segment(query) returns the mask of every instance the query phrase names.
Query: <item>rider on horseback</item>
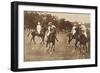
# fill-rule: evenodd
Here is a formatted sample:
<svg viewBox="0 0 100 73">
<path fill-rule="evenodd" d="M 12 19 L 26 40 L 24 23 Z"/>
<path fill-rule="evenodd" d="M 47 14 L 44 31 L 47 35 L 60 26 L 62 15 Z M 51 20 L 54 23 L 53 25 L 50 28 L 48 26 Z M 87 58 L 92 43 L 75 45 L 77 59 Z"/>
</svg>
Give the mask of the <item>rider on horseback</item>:
<svg viewBox="0 0 100 73">
<path fill-rule="evenodd" d="M 73 36 L 74 39 L 76 35 L 77 37 L 80 33 L 79 32 L 81 32 L 81 34 L 83 34 L 86 38 L 87 36 L 86 32 L 87 28 L 85 27 L 86 26 L 80 23 L 78 24 L 74 24 L 74 25 L 71 32 L 72 32 Z"/>
<path fill-rule="evenodd" d="M 47 41 L 49 36 L 49 35 L 53 33 L 54 35 L 55 33 L 55 37 L 56 37 L 56 26 L 51 23 L 53 22 L 49 22 L 48 24 L 48 28 L 47 37 Z M 57 41 L 58 41 L 57 38 L 55 38 Z"/>
<path fill-rule="evenodd" d="M 81 24 L 80 25 L 80 29 L 82 34 L 87 38 L 87 32 L 86 34 L 87 29 L 85 25 Z"/>
<path fill-rule="evenodd" d="M 49 22 L 48 25 L 48 31 L 47 36 L 49 36 L 53 29 L 56 29 L 56 26 L 51 23 L 53 22 Z"/>
<path fill-rule="evenodd" d="M 72 37 L 72 38 L 76 38 L 75 37 L 77 33 L 76 30 L 78 30 L 78 28 L 77 24 L 74 24 L 74 25 L 71 32 L 73 36 Z"/>
</svg>

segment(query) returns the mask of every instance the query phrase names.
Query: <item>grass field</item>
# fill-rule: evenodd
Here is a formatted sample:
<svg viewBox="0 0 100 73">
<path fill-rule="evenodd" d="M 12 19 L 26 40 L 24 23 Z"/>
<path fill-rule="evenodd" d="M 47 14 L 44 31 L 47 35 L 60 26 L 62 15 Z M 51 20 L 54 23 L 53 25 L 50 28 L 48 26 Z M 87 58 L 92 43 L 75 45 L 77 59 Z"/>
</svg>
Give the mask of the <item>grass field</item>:
<svg viewBox="0 0 100 73">
<path fill-rule="evenodd" d="M 58 42 L 56 41 L 55 47 L 55 51 L 51 54 L 47 52 L 47 49 L 45 44 L 40 44 L 41 40 L 39 37 L 37 37 L 35 38 L 36 44 L 33 44 L 35 43 L 30 41 L 30 40 L 32 36 L 31 35 L 27 36 L 29 32 L 30 31 L 25 31 L 24 34 L 24 49 L 25 47 L 24 52 L 24 61 L 27 61 L 25 62 L 30 61 L 45 61 L 49 60 L 47 61 L 54 60 L 66 60 L 81 59 L 85 59 L 90 58 L 90 51 L 89 51 L 85 54 L 84 55 L 81 53 L 80 52 L 80 48 L 77 48 L 75 51 L 75 45 L 74 47 L 75 40 L 74 39 L 72 40 L 70 45 L 68 44 L 68 40 L 67 33 L 61 33 L 57 34 L 57 37 L 59 41 Z"/>
</svg>

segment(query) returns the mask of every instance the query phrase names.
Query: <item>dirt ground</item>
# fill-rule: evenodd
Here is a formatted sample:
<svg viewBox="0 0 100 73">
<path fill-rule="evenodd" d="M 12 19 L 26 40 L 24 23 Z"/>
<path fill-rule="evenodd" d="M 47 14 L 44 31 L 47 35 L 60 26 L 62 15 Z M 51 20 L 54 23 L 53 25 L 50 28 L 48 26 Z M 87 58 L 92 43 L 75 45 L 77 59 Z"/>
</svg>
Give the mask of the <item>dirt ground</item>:
<svg viewBox="0 0 100 73">
<path fill-rule="evenodd" d="M 76 51 L 74 46 L 75 40 L 74 39 L 72 40 L 70 45 L 68 44 L 68 40 L 67 33 L 61 33 L 57 34 L 57 37 L 59 41 L 58 42 L 56 41 L 55 47 L 55 51 L 51 53 L 51 54 L 47 52 L 47 49 L 45 44 L 40 44 L 41 40 L 41 38 L 37 37 L 35 37 L 36 44 L 33 44 L 35 43 L 30 41 L 30 40 L 32 36 L 31 37 L 31 33 L 29 36 L 27 36 L 29 32 L 30 31 L 25 31 L 24 34 L 24 49 L 25 47 L 24 52 L 24 61 L 27 61 L 25 62 L 30 61 L 45 61 L 49 60 L 47 61 L 54 60 L 65 60 L 80 59 L 85 59 L 90 58 L 90 51 L 89 51 L 86 53 L 85 54 L 81 53 L 80 52 L 80 48 L 77 48 Z"/>
</svg>

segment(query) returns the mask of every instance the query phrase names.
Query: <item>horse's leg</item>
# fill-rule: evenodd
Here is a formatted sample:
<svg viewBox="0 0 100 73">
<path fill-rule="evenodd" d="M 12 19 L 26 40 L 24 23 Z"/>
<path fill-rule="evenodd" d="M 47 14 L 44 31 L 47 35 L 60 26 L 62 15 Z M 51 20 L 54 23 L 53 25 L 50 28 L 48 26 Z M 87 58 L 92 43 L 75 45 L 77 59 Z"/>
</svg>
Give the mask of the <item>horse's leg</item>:
<svg viewBox="0 0 100 73">
<path fill-rule="evenodd" d="M 35 40 L 35 36 L 34 34 L 33 39 L 34 44 L 36 44 Z"/>
<path fill-rule="evenodd" d="M 48 41 L 46 41 L 46 50 L 48 53 Z"/>
<path fill-rule="evenodd" d="M 54 39 L 52 47 L 54 52 L 55 50 L 55 41 Z"/>
<path fill-rule="evenodd" d="M 78 41 L 76 38 L 75 43 L 75 50 L 78 46 L 77 45 Z"/>
<path fill-rule="evenodd" d="M 44 36 L 41 37 L 42 41 L 41 43 L 44 44 Z"/>
<path fill-rule="evenodd" d="M 55 36 L 56 41 L 58 41 L 57 37 Z"/>
<path fill-rule="evenodd" d="M 49 53 L 50 53 L 50 44 L 48 40 L 46 42 L 46 52 Z"/>
<path fill-rule="evenodd" d="M 42 41 L 39 43 L 42 44 L 43 42 L 42 36 L 41 35 L 40 37 Z"/>
<path fill-rule="evenodd" d="M 33 35 L 30 40 L 31 43 L 33 39 Z"/>
<path fill-rule="evenodd" d="M 87 44 L 85 42 L 84 47 L 86 54 L 88 51 Z"/>
<path fill-rule="evenodd" d="M 47 52 L 50 52 L 51 51 L 50 42 L 48 40 L 46 44 Z"/>
<path fill-rule="evenodd" d="M 81 43 L 80 52 L 81 55 L 84 56 L 86 52 L 86 45 L 83 43 Z"/>
<path fill-rule="evenodd" d="M 27 38 L 29 36 L 31 32 L 30 31 L 27 35 Z"/>
<path fill-rule="evenodd" d="M 46 41 L 46 49 L 48 46 L 48 41 Z"/>
<path fill-rule="evenodd" d="M 81 53 L 83 57 L 85 56 L 86 50 L 85 44 L 82 44 Z"/>
<path fill-rule="evenodd" d="M 49 48 L 51 48 L 51 44 L 49 42 Z"/>
<path fill-rule="evenodd" d="M 32 43 L 33 37 L 31 37 L 30 42 L 30 48 L 32 48 Z"/>
<path fill-rule="evenodd" d="M 72 38 L 70 36 L 69 45 L 72 40 Z"/>
<path fill-rule="evenodd" d="M 69 35 L 68 43 L 70 44 L 71 38 Z"/>
<path fill-rule="evenodd" d="M 69 35 L 69 39 L 68 42 L 70 45 L 71 40 L 72 42 L 73 36 Z"/>
<path fill-rule="evenodd" d="M 42 39 L 43 45 L 44 43 L 44 35 Z"/>
<path fill-rule="evenodd" d="M 53 42 L 51 44 L 50 51 L 52 54 L 53 50 Z"/>
<path fill-rule="evenodd" d="M 52 54 L 54 51 L 54 43 L 52 41 L 51 45 L 49 42 L 49 48 L 50 52 L 48 53 Z"/>
<path fill-rule="evenodd" d="M 81 42 L 80 45 L 80 50 L 79 48 L 80 52 L 81 54 L 82 52 L 82 47 L 83 49 Z"/>
</svg>

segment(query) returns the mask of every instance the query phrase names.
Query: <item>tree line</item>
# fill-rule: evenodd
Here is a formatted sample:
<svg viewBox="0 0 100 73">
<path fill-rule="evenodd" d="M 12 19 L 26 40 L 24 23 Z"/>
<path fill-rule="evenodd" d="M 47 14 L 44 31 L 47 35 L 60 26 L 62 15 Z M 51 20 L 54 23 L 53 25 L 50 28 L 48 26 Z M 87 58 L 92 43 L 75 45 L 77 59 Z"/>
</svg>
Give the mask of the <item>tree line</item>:
<svg viewBox="0 0 100 73">
<path fill-rule="evenodd" d="M 67 29 L 68 31 L 70 28 L 71 26 L 72 28 L 73 24 L 73 23 L 69 21 L 67 21 L 63 18 L 59 18 L 56 16 L 52 16 L 54 15 L 40 12 L 33 11 L 35 12 L 31 11 L 24 11 L 24 28 L 31 29 L 35 29 L 38 22 L 40 22 L 43 27 L 47 27 L 49 22 L 53 22 L 51 23 L 56 26 L 58 30 L 62 31 Z"/>
</svg>

